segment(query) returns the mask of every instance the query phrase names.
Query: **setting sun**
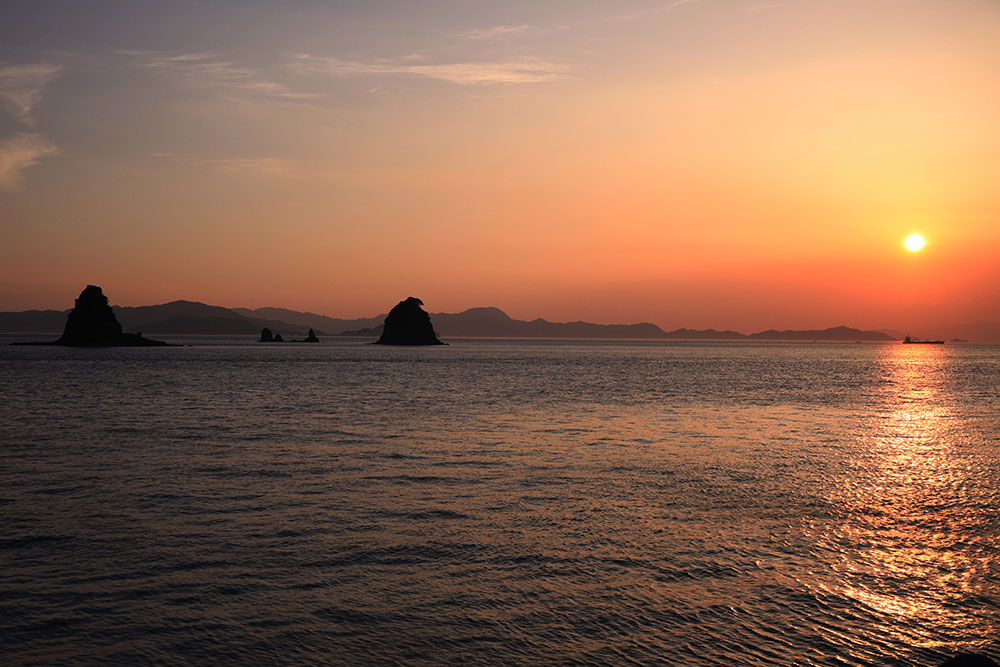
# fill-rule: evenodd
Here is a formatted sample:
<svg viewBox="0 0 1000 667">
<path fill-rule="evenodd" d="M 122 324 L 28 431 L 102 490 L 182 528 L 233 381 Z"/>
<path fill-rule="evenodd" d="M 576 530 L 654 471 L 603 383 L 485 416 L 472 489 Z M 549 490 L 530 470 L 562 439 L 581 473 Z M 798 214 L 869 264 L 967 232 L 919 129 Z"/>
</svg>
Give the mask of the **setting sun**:
<svg viewBox="0 0 1000 667">
<path fill-rule="evenodd" d="M 907 237 L 904 242 L 905 247 L 912 252 L 917 252 L 924 248 L 926 241 L 920 234 L 914 234 Z"/>
</svg>

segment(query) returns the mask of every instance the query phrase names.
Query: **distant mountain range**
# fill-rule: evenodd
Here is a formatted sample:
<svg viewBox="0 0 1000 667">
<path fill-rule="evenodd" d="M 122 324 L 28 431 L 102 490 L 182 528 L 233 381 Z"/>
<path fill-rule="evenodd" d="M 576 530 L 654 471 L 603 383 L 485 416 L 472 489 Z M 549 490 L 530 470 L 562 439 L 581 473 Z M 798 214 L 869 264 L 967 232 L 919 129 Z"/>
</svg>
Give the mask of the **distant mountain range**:
<svg viewBox="0 0 1000 667">
<path fill-rule="evenodd" d="M 309 329 L 282 321 L 263 318 L 248 317 L 231 309 L 188 301 L 176 301 L 165 304 L 135 307 L 113 307 L 116 316 L 125 331 L 155 334 L 204 335 L 258 335 L 262 328 L 266 327 L 292 334 L 303 334 Z M 33 310 L 18 312 L 0 312 L 0 331 L 8 333 L 60 333 L 65 325 L 68 311 L 46 310 Z"/>
<path fill-rule="evenodd" d="M 680 329 L 668 332 L 651 323 L 605 325 L 583 322 L 558 323 L 540 319 L 530 321 L 514 320 L 497 307 L 472 308 L 457 314 L 437 313 L 431 315 L 435 330 L 443 337 L 551 338 L 707 340 L 761 340 L 890 341 L 895 339 L 885 333 L 840 327 L 817 331 L 770 331 L 747 335 L 734 331 Z M 381 323 L 375 326 L 345 331 L 340 335 L 349 336 L 377 337 L 381 332 Z"/>
<path fill-rule="evenodd" d="M 441 337 L 630 339 L 699 340 L 854 341 L 883 341 L 900 340 L 904 334 L 897 330 L 867 331 L 842 326 L 819 330 L 770 330 L 749 334 L 728 330 L 697 330 L 681 328 L 668 332 L 651 323 L 605 325 L 586 322 L 552 322 L 542 319 L 527 321 L 514 319 L 496 307 L 479 307 L 456 313 L 432 313 L 432 323 Z M 228 308 L 189 301 L 176 301 L 164 304 L 134 307 L 113 307 L 125 331 L 148 334 L 257 336 L 264 327 L 287 336 L 305 335 L 310 327 L 320 336 L 347 336 L 378 337 L 385 314 L 367 318 L 344 319 L 281 308 Z M 0 312 L 0 332 L 12 333 L 58 334 L 62 332 L 68 311 L 48 310 L 31 310 L 16 312 Z M 917 331 L 911 333 L 916 337 L 976 341 L 1000 341 L 1000 322 L 976 322 L 971 324 L 943 326 L 929 332 Z"/>
<path fill-rule="evenodd" d="M 527 321 L 513 319 L 497 307 L 479 307 L 456 313 L 432 313 L 432 323 L 441 337 L 631 339 L 702 340 L 853 341 L 889 341 L 903 338 L 899 331 L 866 331 L 842 326 L 819 330 L 770 330 L 749 334 L 733 331 L 679 329 L 668 332 L 651 323 L 605 325 L 586 322 L 552 322 L 542 319 Z M 189 301 L 175 301 L 166 304 L 134 307 L 113 307 L 118 319 L 126 331 L 148 334 L 257 336 L 264 327 L 288 336 L 304 335 L 311 327 L 320 336 L 344 335 L 378 337 L 385 314 L 367 318 L 344 319 L 281 308 L 228 308 Z M 31 310 L 18 312 L 0 312 L 0 332 L 12 333 L 58 334 L 63 331 L 68 311 L 48 310 Z M 970 324 L 941 327 L 930 333 L 914 332 L 917 337 L 936 337 L 974 341 L 1000 341 L 1000 322 L 978 322 Z"/>
<path fill-rule="evenodd" d="M 230 309 L 234 312 L 256 321 L 273 321 L 286 323 L 284 327 L 291 331 L 296 328 L 304 330 L 312 328 L 318 333 L 324 332 L 328 335 L 341 333 L 348 330 L 368 328 L 381 325 L 385 318 L 386 314 L 368 318 L 348 319 L 333 318 L 309 312 L 301 312 L 283 308 L 270 307 L 253 309 L 241 308 Z"/>
</svg>

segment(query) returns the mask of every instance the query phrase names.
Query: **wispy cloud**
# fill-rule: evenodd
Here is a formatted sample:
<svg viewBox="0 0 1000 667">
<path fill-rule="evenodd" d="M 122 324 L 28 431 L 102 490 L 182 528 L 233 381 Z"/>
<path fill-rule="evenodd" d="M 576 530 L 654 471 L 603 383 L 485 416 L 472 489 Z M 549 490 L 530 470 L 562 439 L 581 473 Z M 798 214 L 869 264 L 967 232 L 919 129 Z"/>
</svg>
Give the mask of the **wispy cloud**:
<svg viewBox="0 0 1000 667">
<path fill-rule="evenodd" d="M 622 12 L 613 10 L 622 9 L 610 3 L 606 3 L 613 13 L 606 13 L 574 21 L 554 23 L 545 25 L 523 26 L 499 26 L 481 31 L 484 39 L 504 36 L 503 28 L 523 28 L 523 32 L 529 32 L 536 36 L 541 35 L 592 29 L 607 25 L 637 22 L 651 19 L 657 16 L 669 14 L 682 7 L 701 3 L 705 0 L 668 0 L 641 9 Z M 473 30 L 460 35 L 472 39 L 476 38 L 477 31 Z M 491 30 L 500 30 L 497 34 L 491 36 Z M 506 34 L 514 35 L 519 33 L 512 31 Z"/>
<path fill-rule="evenodd" d="M 59 75 L 61 68 L 57 65 L 46 63 L 26 64 L 0 64 L 0 106 L 4 107 L 25 126 L 34 127 L 36 123 L 35 111 L 42 99 L 45 87 Z M 22 189 L 24 185 L 24 172 L 45 157 L 57 154 L 61 151 L 51 140 L 37 132 L 21 132 L 0 141 L 0 190 L 11 192 Z"/>
<path fill-rule="evenodd" d="M 148 51 L 124 51 L 120 53 L 136 58 L 140 65 L 162 74 L 178 76 L 195 84 L 221 88 L 230 92 L 236 91 L 245 95 L 289 101 L 302 100 L 317 97 L 313 94 L 295 91 L 284 84 L 267 77 L 257 70 L 242 65 L 218 53 L 205 51 L 174 54 Z"/>
<path fill-rule="evenodd" d="M 13 65 L 0 64 L 0 100 L 7 109 L 25 125 L 35 126 L 34 110 L 41 100 L 44 88 L 58 76 L 61 68 L 57 65 L 42 63 Z"/>
<path fill-rule="evenodd" d="M 667 2 L 637 11 L 613 15 L 607 17 L 601 22 L 632 22 L 649 18 L 658 15 L 670 13 L 677 9 L 686 5 L 691 5 L 700 3 L 704 0 L 668 0 Z"/>
<path fill-rule="evenodd" d="M 611 13 L 576 22 L 560 23 L 545 25 L 522 24 L 518 25 L 498 25 L 487 28 L 476 28 L 461 32 L 456 35 L 459 39 L 474 41 L 484 41 L 499 40 L 526 34 L 539 35 L 576 30 L 611 23 L 625 23 L 639 21 L 658 15 L 667 14 L 683 6 L 700 3 L 704 0 L 665 0 L 665 1 L 639 10 Z"/>
<path fill-rule="evenodd" d="M 231 173 L 266 177 L 287 176 L 293 176 L 302 173 L 306 166 L 301 160 L 293 158 L 263 157 L 239 157 L 233 158 L 206 160 L 200 160 L 195 163 Z"/>
<path fill-rule="evenodd" d="M 31 132 L 23 132 L 0 142 L 0 190 L 11 191 L 20 190 L 24 184 L 23 171 L 36 164 L 44 157 L 54 155 L 60 152 L 59 148 L 47 138 L 40 134 Z"/>
<path fill-rule="evenodd" d="M 458 34 L 459 38 L 470 40 L 481 41 L 499 39 L 525 33 L 532 30 L 533 26 L 525 24 L 526 25 L 499 25 L 488 28 L 482 28 L 472 29 Z"/>
<path fill-rule="evenodd" d="M 299 54 L 293 58 L 289 65 L 292 70 L 302 73 L 324 74 L 339 77 L 366 75 L 398 75 L 422 77 L 442 80 L 461 85 L 515 84 L 536 83 L 557 80 L 569 70 L 566 66 L 550 62 L 540 58 L 526 56 L 501 61 L 430 64 L 413 64 L 409 61 L 380 60 L 366 63 L 304 54 Z"/>
</svg>

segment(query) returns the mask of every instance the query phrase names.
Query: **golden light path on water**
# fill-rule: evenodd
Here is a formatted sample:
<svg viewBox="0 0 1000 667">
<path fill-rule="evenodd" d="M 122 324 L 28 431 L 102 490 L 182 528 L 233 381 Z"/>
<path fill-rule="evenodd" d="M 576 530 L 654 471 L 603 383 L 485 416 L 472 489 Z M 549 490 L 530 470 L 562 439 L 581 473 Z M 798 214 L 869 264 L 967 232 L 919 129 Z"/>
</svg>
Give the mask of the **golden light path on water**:
<svg viewBox="0 0 1000 667">
<path fill-rule="evenodd" d="M 825 540 L 831 550 L 842 554 L 835 567 L 837 592 L 867 608 L 878 622 L 870 630 L 872 641 L 934 649 L 960 638 L 973 647 L 1000 633 L 995 615 L 983 615 L 981 609 L 972 609 L 966 601 L 989 598 L 983 586 L 995 578 L 992 545 L 987 543 L 987 508 L 975 496 L 975 485 L 969 483 L 985 464 L 962 454 L 961 430 L 955 427 L 964 417 L 951 411 L 957 403 L 950 399 L 950 351 L 939 345 L 887 345 L 880 394 L 873 397 L 875 418 L 859 444 L 855 475 L 845 483 L 841 499 L 842 521 L 834 521 Z"/>
</svg>

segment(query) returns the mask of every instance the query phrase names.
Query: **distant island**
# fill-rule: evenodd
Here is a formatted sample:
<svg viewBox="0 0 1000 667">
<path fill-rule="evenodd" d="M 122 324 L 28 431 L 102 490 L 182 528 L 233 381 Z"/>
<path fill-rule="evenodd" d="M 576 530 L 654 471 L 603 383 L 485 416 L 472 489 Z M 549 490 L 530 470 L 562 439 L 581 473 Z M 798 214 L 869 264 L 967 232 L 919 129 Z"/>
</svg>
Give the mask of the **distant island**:
<svg viewBox="0 0 1000 667">
<path fill-rule="evenodd" d="M 411 296 L 394 306 L 385 319 L 381 335 L 375 343 L 384 345 L 423 346 L 444 344 L 437 336 L 427 312 L 422 309 L 423 303 L 420 299 Z"/>
<path fill-rule="evenodd" d="M 285 342 L 280 332 L 273 333 L 270 329 L 265 327 L 261 331 L 260 337 L 257 342 L 266 343 Z M 289 342 L 295 343 L 301 342 L 312 343 L 317 343 L 320 341 L 311 327 L 305 339 L 301 341 L 294 339 Z"/>
<path fill-rule="evenodd" d="M 692 340 L 697 341 L 751 341 L 886 342 L 903 339 L 899 332 L 864 330 L 843 326 L 812 330 L 768 330 L 752 333 L 727 330 L 678 328 L 669 332 L 652 323 L 618 324 L 599 324 L 587 322 L 554 322 L 539 318 L 531 321 L 513 319 L 497 307 L 476 307 L 457 313 L 430 313 L 437 337 L 606 339 Z M 165 304 L 131 307 L 113 306 L 113 312 L 125 330 L 142 331 L 150 334 L 251 336 L 257 341 L 263 329 L 282 333 L 286 337 L 306 337 L 311 328 L 316 336 L 351 336 L 380 338 L 387 313 L 367 318 L 345 319 L 275 307 L 252 309 L 215 306 L 193 301 L 175 301 Z M 17 312 L 0 312 L 0 333 L 54 334 L 62 331 L 69 311 L 49 310 L 30 310 Z M 979 322 L 964 325 L 942 326 L 928 332 L 913 332 L 923 337 L 958 338 L 970 341 L 1000 341 L 1000 322 Z"/>
</svg>

